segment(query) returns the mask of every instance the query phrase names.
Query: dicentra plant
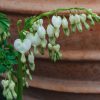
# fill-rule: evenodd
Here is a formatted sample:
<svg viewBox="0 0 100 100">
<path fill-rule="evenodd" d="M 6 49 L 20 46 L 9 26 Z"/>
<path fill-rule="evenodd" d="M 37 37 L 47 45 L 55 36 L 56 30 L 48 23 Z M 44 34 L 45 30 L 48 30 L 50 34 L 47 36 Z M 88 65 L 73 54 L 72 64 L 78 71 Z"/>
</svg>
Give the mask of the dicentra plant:
<svg viewBox="0 0 100 100">
<path fill-rule="evenodd" d="M 56 41 L 60 35 L 61 34 L 63 34 L 60 31 L 62 27 L 62 29 L 64 33 L 67 37 L 78 30 L 80 32 L 82 32 L 84 27 L 87 29 L 85 30 L 89 30 L 91 26 L 95 25 L 95 22 L 100 22 L 100 17 L 95 13 L 93 13 L 91 9 L 81 8 L 61 8 L 59 9 L 58 9 L 46 12 L 39 15 L 33 16 L 25 19 L 23 28 L 21 28 L 22 24 L 22 20 L 18 20 L 17 24 L 18 32 L 18 40 L 17 38 L 14 42 L 14 46 L 8 43 L 7 40 L 10 35 L 9 30 L 10 25 L 10 21 L 8 19 L 5 14 L 0 13 L 0 72 L 1 74 L 5 73 L 5 79 L 1 81 L 3 88 L 3 94 L 6 98 L 8 100 L 14 100 L 12 99 L 22 100 L 23 98 L 23 87 L 28 87 L 29 85 L 27 80 L 28 78 L 32 81 L 32 77 L 30 71 L 34 71 L 35 69 L 35 56 L 39 54 L 39 53 L 43 55 L 45 54 L 45 49 L 48 49 L 49 57 L 55 62 L 61 59 L 62 55 L 60 51 L 60 46 Z M 45 16 L 48 20 L 48 24 L 47 27 L 44 27 L 43 21 L 44 23 L 44 18 Z M 66 16 L 65 14 L 63 15 L 59 14 L 61 15 L 58 14 L 62 12 L 66 13 Z"/>
</svg>

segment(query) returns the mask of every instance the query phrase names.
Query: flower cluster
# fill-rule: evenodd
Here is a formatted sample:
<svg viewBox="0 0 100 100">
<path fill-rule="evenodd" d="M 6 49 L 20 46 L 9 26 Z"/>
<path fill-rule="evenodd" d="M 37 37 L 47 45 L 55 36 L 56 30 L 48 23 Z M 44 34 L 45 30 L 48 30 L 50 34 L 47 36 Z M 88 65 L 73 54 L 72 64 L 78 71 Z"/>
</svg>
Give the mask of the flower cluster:
<svg viewBox="0 0 100 100">
<path fill-rule="evenodd" d="M 29 52 L 30 48 L 33 48 L 33 52 L 30 53 L 28 57 L 28 59 L 31 67 L 31 65 L 33 66 L 34 64 L 34 56 L 38 54 L 40 52 L 42 54 L 44 54 L 44 49 L 46 48 L 47 42 L 46 33 L 48 36 L 48 49 L 50 58 L 54 61 L 55 61 L 59 60 L 62 56 L 62 54 L 60 52 L 60 45 L 55 43 L 57 42 L 56 41 L 60 34 L 60 29 L 62 25 L 63 32 L 64 32 L 66 36 L 69 36 L 71 32 L 75 32 L 77 30 L 80 32 L 82 32 L 83 28 L 81 27 L 83 26 L 88 30 L 90 29 L 90 25 L 87 22 L 87 20 L 90 20 L 90 24 L 93 25 L 95 25 L 95 21 L 100 21 L 100 17 L 94 13 L 93 14 L 90 10 L 91 13 L 87 14 L 70 14 L 68 19 L 64 15 L 63 17 L 55 15 L 57 16 L 52 16 L 51 23 L 48 24 L 47 29 L 44 28 L 43 23 L 43 19 L 39 19 L 33 23 L 31 27 L 30 26 L 29 31 L 24 31 L 23 34 L 25 35 L 25 39 L 23 41 L 19 39 L 15 40 L 14 46 L 16 50 L 17 50 L 21 53 L 22 53 L 21 61 L 24 62 L 26 62 L 25 55 L 24 55 L 28 50 Z M 33 61 L 29 61 L 32 59 Z"/>
<path fill-rule="evenodd" d="M 2 82 L 1 82 L 4 89 L 3 90 L 3 94 L 6 98 L 8 100 L 12 100 L 17 98 L 17 95 L 15 91 L 15 85 L 14 81 L 10 80 L 2 80 Z"/>
</svg>

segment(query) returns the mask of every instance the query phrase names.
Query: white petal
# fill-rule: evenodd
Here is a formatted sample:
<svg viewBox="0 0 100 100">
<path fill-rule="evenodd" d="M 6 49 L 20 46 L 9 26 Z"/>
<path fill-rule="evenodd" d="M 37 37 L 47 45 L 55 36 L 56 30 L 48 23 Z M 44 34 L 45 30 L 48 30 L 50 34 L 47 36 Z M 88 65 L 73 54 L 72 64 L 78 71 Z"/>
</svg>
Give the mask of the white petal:
<svg viewBox="0 0 100 100">
<path fill-rule="evenodd" d="M 69 20 L 71 24 L 75 24 L 75 17 L 72 15 L 70 15 Z"/>
<path fill-rule="evenodd" d="M 33 45 L 37 46 L 41 44 L 41 40 L 37 32 L 36 34 L 35 32 L 35 36 L 34 34 L 32 45 Z"/>
<path fill-rule="evenodd" d="M 32 51 L 28 56 L 28 59 L 29 63 L 33 64 L 34 62 L 34 56 Z"/>
<path fill-rule="evenodd" d="M 65 28 L 63 29 L 68 28 L 68 22 L 66 18 L 64 17 L 62 20 L 62 27 Z"/>
<path fill-rule="evenodd" d="M 47 33 L 49 37 L 53 37 L 54 35 L 54 28 L 50 23 L 47 28 Z"/>
<path fill-rule="evenodd" d="M 52 19 L 52 24 L 55 26 L 53 27 L 60 28 L 61 24 L 62 21 L 60 16 L 53 16 Z"/>
<path fill-rule="evenodd" d="M 75 21 L 76 25 L 78 23 L 80 23 L 80 16 L 77 14 L 75 14 Z"/>
<path fill-rule="evenodd" d="M 45 38 L 45 36 L 46 32 L 44 27 L 43 26 L 39 26 L 37 32 L 40 38 Z"/>
</svg>

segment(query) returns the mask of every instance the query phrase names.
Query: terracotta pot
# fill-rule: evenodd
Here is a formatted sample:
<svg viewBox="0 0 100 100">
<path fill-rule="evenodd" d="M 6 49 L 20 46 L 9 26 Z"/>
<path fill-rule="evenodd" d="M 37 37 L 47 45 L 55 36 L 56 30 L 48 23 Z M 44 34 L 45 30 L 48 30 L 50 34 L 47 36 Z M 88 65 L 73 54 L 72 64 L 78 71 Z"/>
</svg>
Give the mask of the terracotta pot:
<svg viewBox="0 0 100 100">
<path fill-rule="evenodd" d="M 58 61 L 59 62 L 54 63 L 50 60 L 49 60 L 47 52 L 44 56 L 38 56 L 36 60 L 36 69 L 34 73 L 33 74 L 33 81 L 30 82 L 30 86 L 38 88 L 52 90 L 62 92 L 84 93 L 100 93 L 100 87 L 99 89 L 100 83 L 100 35 L 100 24 L 97 24 L 88 31 L 84 30 L 82 33 L 77 32 L 73 34 L 68 37 L 65 37 L 61 31 L 60 39 L 59 37 L 58 42 L 59 44 L 60 42 L 63 56 L 62 60 Z M 19 19 L 23 19 L 31 15 L 39 14 L 46 11 L 51 10 L 62 7 L 81 7 L 92 8 L 94 12 L 100 14 L 100 0 L 59 0 L 61 1 L 55 0 L 37 0 L 10 0 L 0 0 L 0 11 L 4 12 L 8 15 L 12 22 L 11 29 L 12 36 L 11 40 L 12 44 L 15 38 L 17 38 L 17 34 L 16 21 Z M 45 21 L 45 26 L 47 23 L 47 21 Z"/>
</svg>

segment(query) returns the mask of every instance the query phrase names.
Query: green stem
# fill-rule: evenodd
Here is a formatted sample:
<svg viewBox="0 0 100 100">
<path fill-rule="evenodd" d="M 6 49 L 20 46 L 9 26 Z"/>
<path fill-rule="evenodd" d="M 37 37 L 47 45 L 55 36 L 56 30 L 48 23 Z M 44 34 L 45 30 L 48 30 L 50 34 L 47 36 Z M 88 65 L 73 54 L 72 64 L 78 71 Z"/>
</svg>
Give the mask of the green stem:
<svg viewBox="0 0 100 100">
<path fill-rule="evenodd" d="M 20 56 L 19 55 L 19 59 L 18 62 L 19 62 L 18 66 L 19 64 L 18 69 L 18 73 L 17 78 L 18 82 L 17 86 L 18 84 L 17 95 L 17 100 L 23 100 L 23 78 L 22 80 L 23 76 L 22 69 L 23 64 L 20 60 Z"/>
<path fill-rule="evenodd" d="M 28 25 L 27 23 L 24 28 L 25 29 L 29 28 L 30 26 L 31 25 L 36 21 L 39 19 L 41 19 L 41 18 L 50 16 L 64 11 L 70 11 L 75 10 L 80 11 L 84 11 L 89 14 L 89 13 L 92 14 L 88 9 L 84 8 L 80 8 L 74 7 L 76 8 L 61 8 L 54 10 L 43 13 L 35 17 L 34 16 L 29 19 L 32 19 L 28 21 L 30 21 Z M 29 24 L 30 24 L 30 25 L 29 26 Z"/>
</svg>

